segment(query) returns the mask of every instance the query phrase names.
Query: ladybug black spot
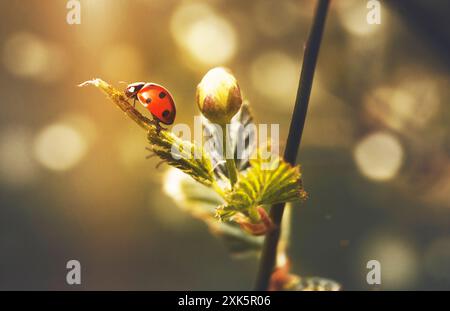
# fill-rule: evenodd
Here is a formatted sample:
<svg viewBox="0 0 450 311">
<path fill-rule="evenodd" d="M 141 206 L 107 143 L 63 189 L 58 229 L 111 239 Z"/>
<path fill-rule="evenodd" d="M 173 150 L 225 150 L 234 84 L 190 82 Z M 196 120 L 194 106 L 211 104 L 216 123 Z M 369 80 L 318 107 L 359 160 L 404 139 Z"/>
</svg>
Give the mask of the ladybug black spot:
<svg viewBox="0 0 450 311">
<path fill-rule="evenodd" d="M 151 98 L 147 98 L 146 101 L 147 104 L 151 103 L 152 99 Z"/>
<path fill-rule="evenodd" d="M 159 94 L 159 98 L 163 99 L 166 95 L 166 93 L 164 92 L 160 92 Z"/>
<path fill-rule="evenodd" d="M 163 117 L 166 118 L 168 117 L 170 113 L 169 110 L 164 110 L 162 114 Z"/>
</svg>

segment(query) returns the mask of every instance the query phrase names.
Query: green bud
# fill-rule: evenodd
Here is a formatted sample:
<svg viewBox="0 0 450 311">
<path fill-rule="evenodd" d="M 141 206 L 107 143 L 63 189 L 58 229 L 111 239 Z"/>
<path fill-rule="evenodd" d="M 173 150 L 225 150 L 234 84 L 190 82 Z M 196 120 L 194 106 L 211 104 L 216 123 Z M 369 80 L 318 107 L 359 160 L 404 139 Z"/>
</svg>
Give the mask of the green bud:
<svg viewBox="0 0 450 311">
<path fill-rule="evenodd" d="M 207 72 L 197 87 L 196 99 L 199 109 L 206 118 L 212 122 L 223 125 L 229 123 L 234 115 L 239 111 L 242 103 L 242 99 L 240 89 L 236 79 L 231 73 L 230 71 L 222 67 L 216 67 Z"/>
</svg>

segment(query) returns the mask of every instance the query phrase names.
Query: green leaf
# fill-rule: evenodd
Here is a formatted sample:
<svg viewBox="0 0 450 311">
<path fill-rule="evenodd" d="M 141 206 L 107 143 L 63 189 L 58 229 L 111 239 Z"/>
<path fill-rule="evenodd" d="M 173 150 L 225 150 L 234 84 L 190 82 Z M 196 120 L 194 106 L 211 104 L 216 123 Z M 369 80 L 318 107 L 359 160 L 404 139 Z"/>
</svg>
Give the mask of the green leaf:
<svg viewBox="0 0 450 311">
<path fill-rule="evenodd" d="M 292 166 L 280 158 L 273 155 L 270 160 L 264 160 L 258 151 L 256 159 L 249 160 L 251 167 L 246 171 L 239 174 L 239 180 L 232 191 L 226 195 L 226 203 L 220 206 L 217 210 L 217 215 L 221 220 L 230 221 L 235 214 L 240 213 L 250 218 L 251 221 L 258 222 L 259 218 L 256 208 L 262 205 L 270 205 L 283 202 L 292 202 L 302 200 L 306 198 L 306 193 L 303 188 L 301 178 L 300 166 Z"/>
<path fill-rule="evenodd" d="M 192 178 L 206 186 L 211 186 L 215 183 L 215 179 L 211 162 L 210 157 L 204 152 L 202 148 L 188 141 L 179 138 L 171 132 L 167 131 L 162 131 L 158 132 L 149 129 L 147 137 L 151 145 L 151 150 L 165 162 L 191 176 Z"/>
<path fill-rule="evenodd" d="M 180 209 L 203 221 L 208 227 L 213 234 L 221 239 L 228 250 L 232 255 L 241 257 L 256 253 L 261 249 L 263 241 L 263 237 L 256 237 L 249 234 L 242 230 L 237 224 L 218 222 L 214 215 L 217 207 L 224 203 L 224 200 L 212 189 L 196 182 L 186 174 L 180 172 L 175 169 L 170 169 L 166 174 L 165 182 L 166 184 L 165 188 L 169 188 L 168 194 L 175 202 Z"/>
</svg>

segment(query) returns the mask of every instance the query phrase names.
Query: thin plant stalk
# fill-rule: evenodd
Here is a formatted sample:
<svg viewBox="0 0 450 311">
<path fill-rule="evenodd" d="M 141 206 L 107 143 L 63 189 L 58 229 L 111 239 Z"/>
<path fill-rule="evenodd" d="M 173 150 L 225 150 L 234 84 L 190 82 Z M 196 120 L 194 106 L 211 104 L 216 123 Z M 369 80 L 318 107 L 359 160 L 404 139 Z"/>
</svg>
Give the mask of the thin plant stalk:
<svg viewBox="0 0 450 311">
<path fill-rule="evenodd" d="M 295 165 L 298 151 L 301 142 L 313 80 L 314 74 L 324 27 L 329 4 L 329 0 L 319 0 L 315 12 L 312 25 L 305 48 L 304 57 L 296 99 L 285 150 L 284 155 L 284 159 L 290 164 Z M 270 279 L 276 263 L 277 248 L 281 231 L 281 224 L 285 203 L 272 205 L 270 212 L 270 216 L 274 224 L 274 229 L 267 233 L 264 243 L 259 268 L 254 290 L 268 290 Z"/>
<path fill-rule="evenodd" d="M 229 136 L 227 132 L 227 126 L 223 124 L 222 128 L 223 138 L 222 142 L 223 148 L 223 153 L 225 158 L 226 164 L 225 162 L 228 172 L 230 182 L 232 189 L 237 181 L 237 171 L 235 162 L 234 157 L 234 155 L 232 155 L 228 156 L 228 148 L 230 144 L 229 140 Z"/>
</svg>

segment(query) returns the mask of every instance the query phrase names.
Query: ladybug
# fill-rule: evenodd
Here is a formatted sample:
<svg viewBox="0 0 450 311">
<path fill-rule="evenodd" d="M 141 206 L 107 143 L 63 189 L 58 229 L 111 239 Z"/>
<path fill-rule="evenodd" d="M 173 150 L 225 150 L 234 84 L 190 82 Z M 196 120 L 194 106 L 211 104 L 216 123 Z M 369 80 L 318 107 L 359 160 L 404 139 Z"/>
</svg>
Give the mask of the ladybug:
<svg viewBox="0 0 450 311">
<path fill-rule="evenodd" d="M 124 92 L 127 97 L 134 100 L 134 103 L 137 100 L 150 111 L 155 121 L 158 128 L 160 127 L 159 122 L 170 126 L 174 121 L 176 113 L 176 107 L 172 96 L 167 89 L 160 85 L 153 83 L 137 82 L 128 85 Z"/>
</svg>

